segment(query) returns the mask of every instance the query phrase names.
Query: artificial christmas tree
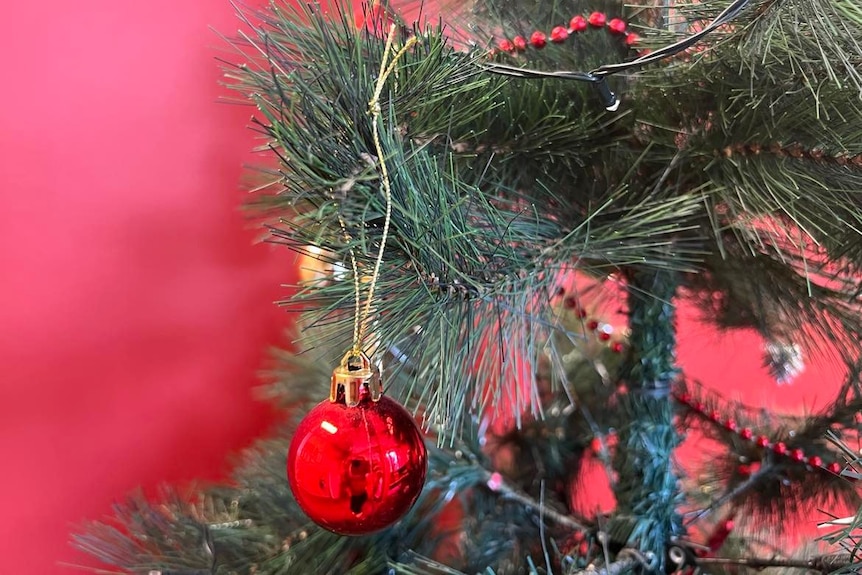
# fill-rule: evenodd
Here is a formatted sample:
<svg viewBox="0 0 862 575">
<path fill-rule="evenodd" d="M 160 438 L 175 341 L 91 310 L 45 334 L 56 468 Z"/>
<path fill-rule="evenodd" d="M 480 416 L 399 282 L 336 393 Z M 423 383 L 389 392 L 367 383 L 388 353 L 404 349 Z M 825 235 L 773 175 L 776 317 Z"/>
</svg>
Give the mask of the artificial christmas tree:
<svg viewBox="0 0 862 575">
<path fill-rule="evenodd" d="M 857 278 L 862 257 L 862 46 L 862 5 L 853 0 L 768 0 L 641 6 L 596 2 L 478 1 L 440 8 L 445 25 L 429 24 L 409 6 L 372 6 L 354 20 L 352 7 L 334 2 L 294 7 L 277 3 L 264 13 L 244 16 L 248 28 L 235 43 L 239 61 L 227 63 L 229 83 L 256 106 L 255 124 L 278 165 L 259 188 L 255 203 L 274 240 L 323 262 L 288 305 L 302 312 L 297 354 L 283 354 L 271 391 L 292 417 L 282 436 L 263 442 L 239 467 L 235 484 L 161 502 L 132 501 L 116 510 L 121 528 L 95 523 L 75 541 L 100 558 L 135 573 L 439 573 L 714 572 L 732 565 L 793 567 L 825 571 L 854 565 L 853 545 L 799 559 L 783 527 L 815 509 L 854 510 L 860 505 L 850 443 L 858 437 L 860 308 Z M 744 406 L 703 388 L 678 368 L 675 307 L 681 301 L 696 305 L 720 329 L 755 329 L 767 343 L 765 359 L 779 381 L 791 380 L 802 354 L 820 353 L 847 366 L 846 380 L 824 412 L 798 419 Z M 601 468 L 616 502 L 606 514 L 579 505 L 574 494 L 598 484 L 584 479 L 590 466 Z M 687 434 L 706 436 L 697 449 L 714 454 L 709 469 L 684 469 L 674 457 Z M 393 398 L 404 401 L 426 433 L 428 455 L 412 440 Z M 832 542 L 852 542 L 853 521 L 833 525 Z M 295 426 L 328 391 L 330 399 Z"/>
</svg>

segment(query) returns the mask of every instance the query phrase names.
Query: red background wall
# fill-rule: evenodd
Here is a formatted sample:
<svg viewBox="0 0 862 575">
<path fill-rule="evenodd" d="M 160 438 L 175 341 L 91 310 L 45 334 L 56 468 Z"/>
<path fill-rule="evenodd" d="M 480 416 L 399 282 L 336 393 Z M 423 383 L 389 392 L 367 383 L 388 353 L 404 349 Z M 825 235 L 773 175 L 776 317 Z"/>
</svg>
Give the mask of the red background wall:
<svg viewBox="0 0 862 575">
<path fill-rule="evenodd" d="M 265 431 L 273 415 L 250 396 L 268 346 L 278 343 L 287 318 L 272 305 L 293 275 L 291 255 L 254 242 L 257 235 L 239 215 L 241 166 L 254 142 L 246 126 L 251 109 L 218 104 L 220 73 L 213 58 L 223 44 L 208 26 L 230 34 L 237 26 L 228 0 L 149 0 L 145 2 L 47 0 L 4 4 L 0 79 L 0 370 L 0 572 L 28 574 L 67 573 L 63 564 L 85 561 L 68 547 L 68 533 L 83 520 L 108 514 L 111 503 L 138 486 L 223 477 L 226 458 Z M 759 344 L 747 334 L 723 339 L 686 319 L 681 328 L 695 334 L 683 340 L 682 360 L 692 373 L 729 391 L 748 389 L 747 400 L 785 407 L 815 402 L 806 390 L 819 389 L 820 401 L 829 397 L 817 371 L 811 370 L 791 388 L 777 388 L 759 369 Z"/>
</svg>

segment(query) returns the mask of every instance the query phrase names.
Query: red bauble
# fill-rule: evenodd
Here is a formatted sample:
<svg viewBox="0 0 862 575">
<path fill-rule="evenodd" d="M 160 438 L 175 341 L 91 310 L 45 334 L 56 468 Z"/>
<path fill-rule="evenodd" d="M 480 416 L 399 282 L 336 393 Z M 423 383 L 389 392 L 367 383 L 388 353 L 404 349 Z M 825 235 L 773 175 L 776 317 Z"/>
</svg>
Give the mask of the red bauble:
<svg viewBox="0 0 862 575">
<path fill-rule="evenodd" d="M 287 460 L 287 475 L 291 489 L 298 504 L 314 522 L 333 532 L 345 535 L 363 535 L 385 528 L 399 519 L 413 506 L 423 487 L 427 468 L 427 455 L 422 436 L 411 415 L 397 402 L 384 396 L 375 402 L 366 393 L 355 407 L 349 407 L 342 401 L 323 401 L 310 411 L 298 426 L 290 445 Z"/>
</svg>

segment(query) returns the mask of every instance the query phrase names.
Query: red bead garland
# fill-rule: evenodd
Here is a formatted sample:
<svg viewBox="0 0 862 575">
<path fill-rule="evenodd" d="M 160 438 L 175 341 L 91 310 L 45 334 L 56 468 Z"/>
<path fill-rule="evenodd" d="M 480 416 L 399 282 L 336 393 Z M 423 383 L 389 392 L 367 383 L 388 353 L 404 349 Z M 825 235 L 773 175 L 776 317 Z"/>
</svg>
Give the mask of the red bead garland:
<svg viewBox="0 0 862 575">
<path fill-rule="evenodd" d="M 501 51 L 510 53 L 524 51 L 528 44 L 537 49 L 543 49 L 547 44 L 549 38 L 552 43 L 560 44 L 564 42 L 573 34 L 584 32 L 588 27 L 599 28 L 607 27 L 611 34 L 624 36 L 626 46 L 631 47 L 640 40 L 638 35 L 627 31 L 627 23 L 620 18 L 614 18 L 609 21 L 604 13 L 596 11 L 591 13 L 588 17 L 577 15 L 573 16 L 569 22 L 568 28 L 562 25 L 556 26 L 552 29 L 549 36 L 541 31 L 534 31 L 528 40 L 519 35 L 511 39 L 502 39 L 498 41 L 497 48 Z"/>
<path fill-rule="evenodd" d="M 614 338 L 614 329 L 612 325 L 593 318 L 588 319 L 588 313 L 580 304 L 577 298 L 572 296 L 565 296 L 567 290 L 560 286 L 552 297 L 564 296 L 562 306 L 576 315 L 579 319 L 586 319 L 583 325 L 585 329 L 594 333 L 597 340 L 608 344 L 608 348 L 614 353 L 621 353 L 625 350 L 624 342 L 617 338 Z"/>
<path fill-rule="evenodd" d="M 776 455 L 786 457 L 791 461 L 840 475 L 841 465 L 835 461 L 825 465 L 821 457 L 817 455 L 806 456 L 805 452 L 799 448 L 789 449 L 785 443 L 780 441 L 773 443 L 766 435 L 759 435 L 755 437 L 752 429 L 748 427 L 739 427 L 736 421 L 731 418 L 722 419 L 719 409 L 708 409 L 703 401 L 695 399 L 689 391 L 681 391 L 674 394 L 674 399 L 680 404 L 688 408 L 706 420 L 720 426 L 728 432 L 735 433 L 742 439 L 746 441 L 753 441 L 758 448 L 769 449 Z M 755 462 L 750 464 L 741 464 L 736 468 L 739 474 L 747 477 L 759 469 L 759 463 Z"/>
</svg>

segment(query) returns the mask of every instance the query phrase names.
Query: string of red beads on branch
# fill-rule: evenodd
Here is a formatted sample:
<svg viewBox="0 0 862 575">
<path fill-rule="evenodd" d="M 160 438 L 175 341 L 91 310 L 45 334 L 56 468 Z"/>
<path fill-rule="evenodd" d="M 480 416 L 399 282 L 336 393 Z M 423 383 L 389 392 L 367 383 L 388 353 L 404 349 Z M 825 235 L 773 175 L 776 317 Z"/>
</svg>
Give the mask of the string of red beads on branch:
<svg viewBox="0 0 862 575">
<path fill-rule="evenodd" d="M 588 319 L 588 313 L 580 304 L 577 298 L 570 296 L 565 296 L 565 288 L 559 288 L 556 293 L 557 296 L 563 297 L 563 307 L 575 314 L 578 318 L 586 320 L 584 324 L 587 329 L 595 334 L 598 340 L 607 343 L 610 350 L 615 353 L 622 353 L 625 347 L 623 342 L 618 340 L 612 341 L 614 329 L 611 324 L 594 319 Z"/>
<path fill-rule="evenodd" d="M 802 464 L 837 475 L 841 475 L 842 467 L 840 463 L 836 462 L 825 464 L 821 457 L 817 455 L 806 455 L 802 449 L 798 448 L 790 449 L 783 441 L 773 441 L 765 435 L 755 435 L 751 427 L 739 427 L 736 421 L 731 418 L 723 418 L 718 410 L 707 410 L 705 403 L 692 397 L 690 393 L 683 391 L 674 394 L 674 399 L 698 415 L 729 432 L 734 433 L 744 440 L 753 442 L 759 449 L 770 450 L 776 455 L 786 458 L 795 463 Z M 747 466 L 746 474 L 750 474 L 756 471 L 756 466 Z"/>
<path fill-rule="evenodd" d="M 528 39 L 520 34 L 511 39 L 502 39 L 498 43 L 499 50 L 511 53 L 525 51 L 529 45 L 536 49 L 543 49 L 549 41 L 558 44 L 564 43 L 572 35 L 584 32 L 589 28 L 598 29 L 606 28 L 611 34 L 622 36 L 627 46 L 632 46 L 640 40 L 638 35 L 627 30 L 627 25 L 625 21 L 619 18 L 613 18 L 609 20 L 603 12 L 593 12 L 588 16 L 576 15 L 572 17 L 567 26 L 556 26 L 547 34 L 538 30 L 533 32 Z"/>
</svg>

